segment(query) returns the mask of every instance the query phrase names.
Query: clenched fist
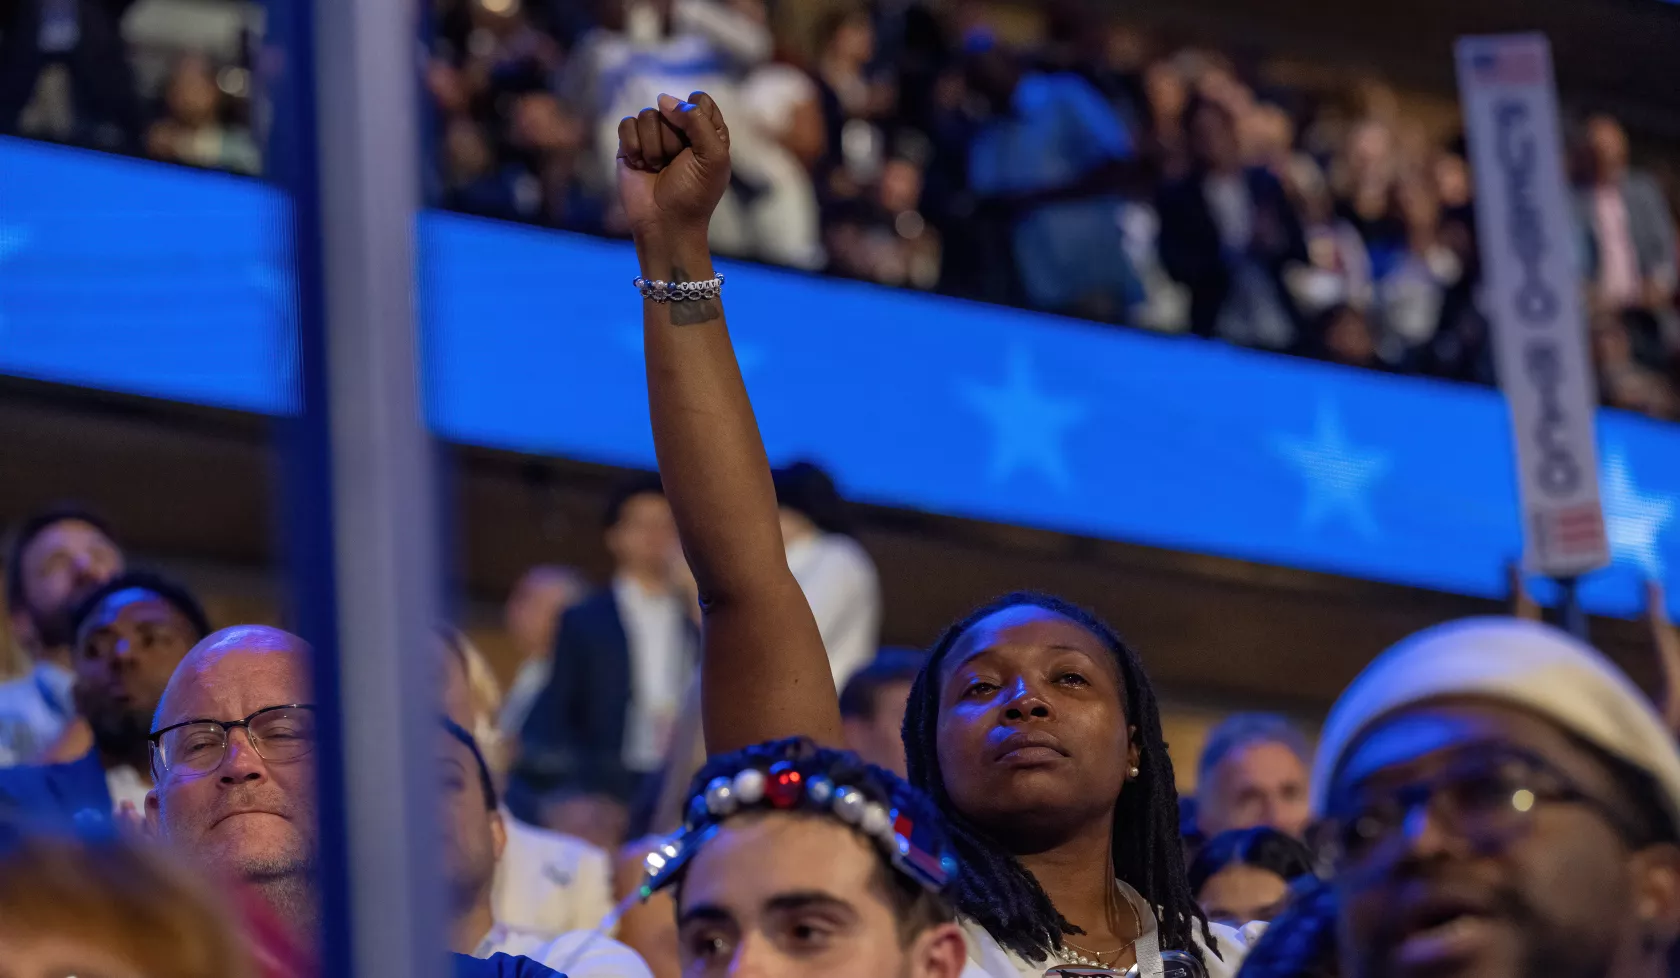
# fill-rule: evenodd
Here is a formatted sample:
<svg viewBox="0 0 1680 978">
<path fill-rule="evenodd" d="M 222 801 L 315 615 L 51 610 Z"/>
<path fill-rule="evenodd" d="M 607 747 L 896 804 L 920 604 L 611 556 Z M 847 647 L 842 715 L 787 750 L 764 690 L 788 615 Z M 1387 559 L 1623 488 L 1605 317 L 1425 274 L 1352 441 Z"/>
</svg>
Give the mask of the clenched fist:
<svg viewBox="0 0 1680 978">
<path fill-rule="evenodd" d="M 709 95 L 696 91 L 686 102 L 669 95 L 659 96 L 657 109 L 650 107 L 620 121 L 617 178 L 619 193 L 633 234 L 640 240 L 652 235 L 667 238 L 705 232 L 713 212 L 727 188 L 730 170 L 728 131 L 718 107 Z"/>
</svg>

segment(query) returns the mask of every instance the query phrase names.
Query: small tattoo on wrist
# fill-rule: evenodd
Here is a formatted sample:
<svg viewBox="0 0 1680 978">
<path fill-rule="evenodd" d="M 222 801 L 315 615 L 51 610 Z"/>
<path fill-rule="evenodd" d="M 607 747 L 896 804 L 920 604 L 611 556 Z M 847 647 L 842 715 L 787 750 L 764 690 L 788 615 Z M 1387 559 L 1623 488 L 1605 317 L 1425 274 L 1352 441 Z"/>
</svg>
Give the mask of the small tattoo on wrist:
<svg viewBox="0 0 1680 978">
<path fill-rule="evenodd" d="M 678 301 L 669 303 L 670 324 L 678 326 L 695 325 L 715 320 L 721 317 L 721 307 L 719 301 L 707 299 Z M 671 283 L 683 283 L 695 280 L 681 266 L 673 265 L 670 277 Z"/>
</svg>

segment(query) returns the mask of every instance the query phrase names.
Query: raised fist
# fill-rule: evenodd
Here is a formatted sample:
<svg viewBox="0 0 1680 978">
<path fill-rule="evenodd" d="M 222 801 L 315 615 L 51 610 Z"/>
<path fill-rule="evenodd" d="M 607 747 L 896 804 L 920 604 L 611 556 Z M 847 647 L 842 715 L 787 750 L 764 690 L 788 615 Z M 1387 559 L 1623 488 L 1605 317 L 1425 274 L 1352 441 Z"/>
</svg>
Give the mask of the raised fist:
<svg viewBox="0 0 1680 978">
<path fill-rule="evenodd" d="M 729 133 L 717 105 L 708 94 L 696 91 L 686 102 L 669 95 L 659 95 L 658 106 L 645 109 L 620 121 L 617 178 L 620 197 L 633 234 L 640 238 L 651 234 L 670 236 L 704 231 L 729 182 Z"/>
</svg>

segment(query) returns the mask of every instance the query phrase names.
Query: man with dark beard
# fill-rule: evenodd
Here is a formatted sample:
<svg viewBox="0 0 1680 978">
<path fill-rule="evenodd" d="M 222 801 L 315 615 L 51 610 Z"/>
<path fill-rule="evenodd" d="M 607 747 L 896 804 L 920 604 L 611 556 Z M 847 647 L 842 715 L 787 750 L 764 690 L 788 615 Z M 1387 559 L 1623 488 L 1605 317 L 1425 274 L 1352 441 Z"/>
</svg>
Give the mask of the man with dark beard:
<svg viewBox="0 0 1680 978">
<path fill-rule="evenodd" d="M 210 631 L 204 610 L 186 588 L 158 575 L 132 570 L 111 579 L 86 598 L 74 612 L 74 700 L 91 733 L 92 745 L 53 762 L 0 770 L 0 808 L 16 819 L 48 827 L 71 827 L 86 833 L 105 833 L 125 822 L 138 823 L 151 782 L 147 737 L 153 716 L 170 676 L 187 652 Z"/>
<path fill-rule="evenodd" d="M 1488 618 L 1438 625 L 1400 643 L 1373 662 L 1340 697 L 1325 726 L 1312 781 L 1315 807 L 1324 816 L 1334 852 L 1342 974 L 1349 978 L 1662 978 L 1680 927 L 1680 845 L 1675 834 L 1680 807 L 1680 751 L 1641 691 L 1604 657 L 1562 631 L 1534 622 Z"/>
<path fill-rule="evenodd" d="M 6 568 L 6 603 L 13 633 L 34 662 L 30 672 L 0 686 L 0 767 L 39 761 L 43 752 L 57 742 L 76 716 L 70 692 L 74 677 L 70 667 L 74 609 L 95 589 L 124 569 L 124 558 L 107 525 L 95 514 L 75 506 L 58 506 L 39 512 L 23 521 L 13 533 Z"/>
</svg>

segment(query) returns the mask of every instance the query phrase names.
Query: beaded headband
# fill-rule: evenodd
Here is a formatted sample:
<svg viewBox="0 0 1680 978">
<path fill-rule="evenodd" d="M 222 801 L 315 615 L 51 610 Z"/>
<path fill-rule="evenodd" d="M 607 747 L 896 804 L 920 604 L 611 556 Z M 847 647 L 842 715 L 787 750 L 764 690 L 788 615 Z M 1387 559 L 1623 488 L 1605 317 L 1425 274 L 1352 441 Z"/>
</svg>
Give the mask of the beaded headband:
<svg viewBox="0 0 1680 978">
<path fill-rule="evenodd" d="M 856 829 L 876 843 L 896 869 L 931 891 L 942 892 L 957 870 L 957 861 L 947 852 L 940 851 L 933 832 L 927 826 L 918 826 L 908 813 L 869 799 L 861 789 L 850 785 L 836 785 L 829 777 L 819 774 L 805 777 L 791 761 L 780 761 L 765 769 L 745 767 L 732 777 L 718 776 L 690 800 L 685 825 L 645 858 L 646 880 L 638 892 L 643 899 L 672 882 L 695 853 L 718 832 L 722 822 L 736 813 L 749 809 L 814 811 L 828 814 Z"/>
</svg>

